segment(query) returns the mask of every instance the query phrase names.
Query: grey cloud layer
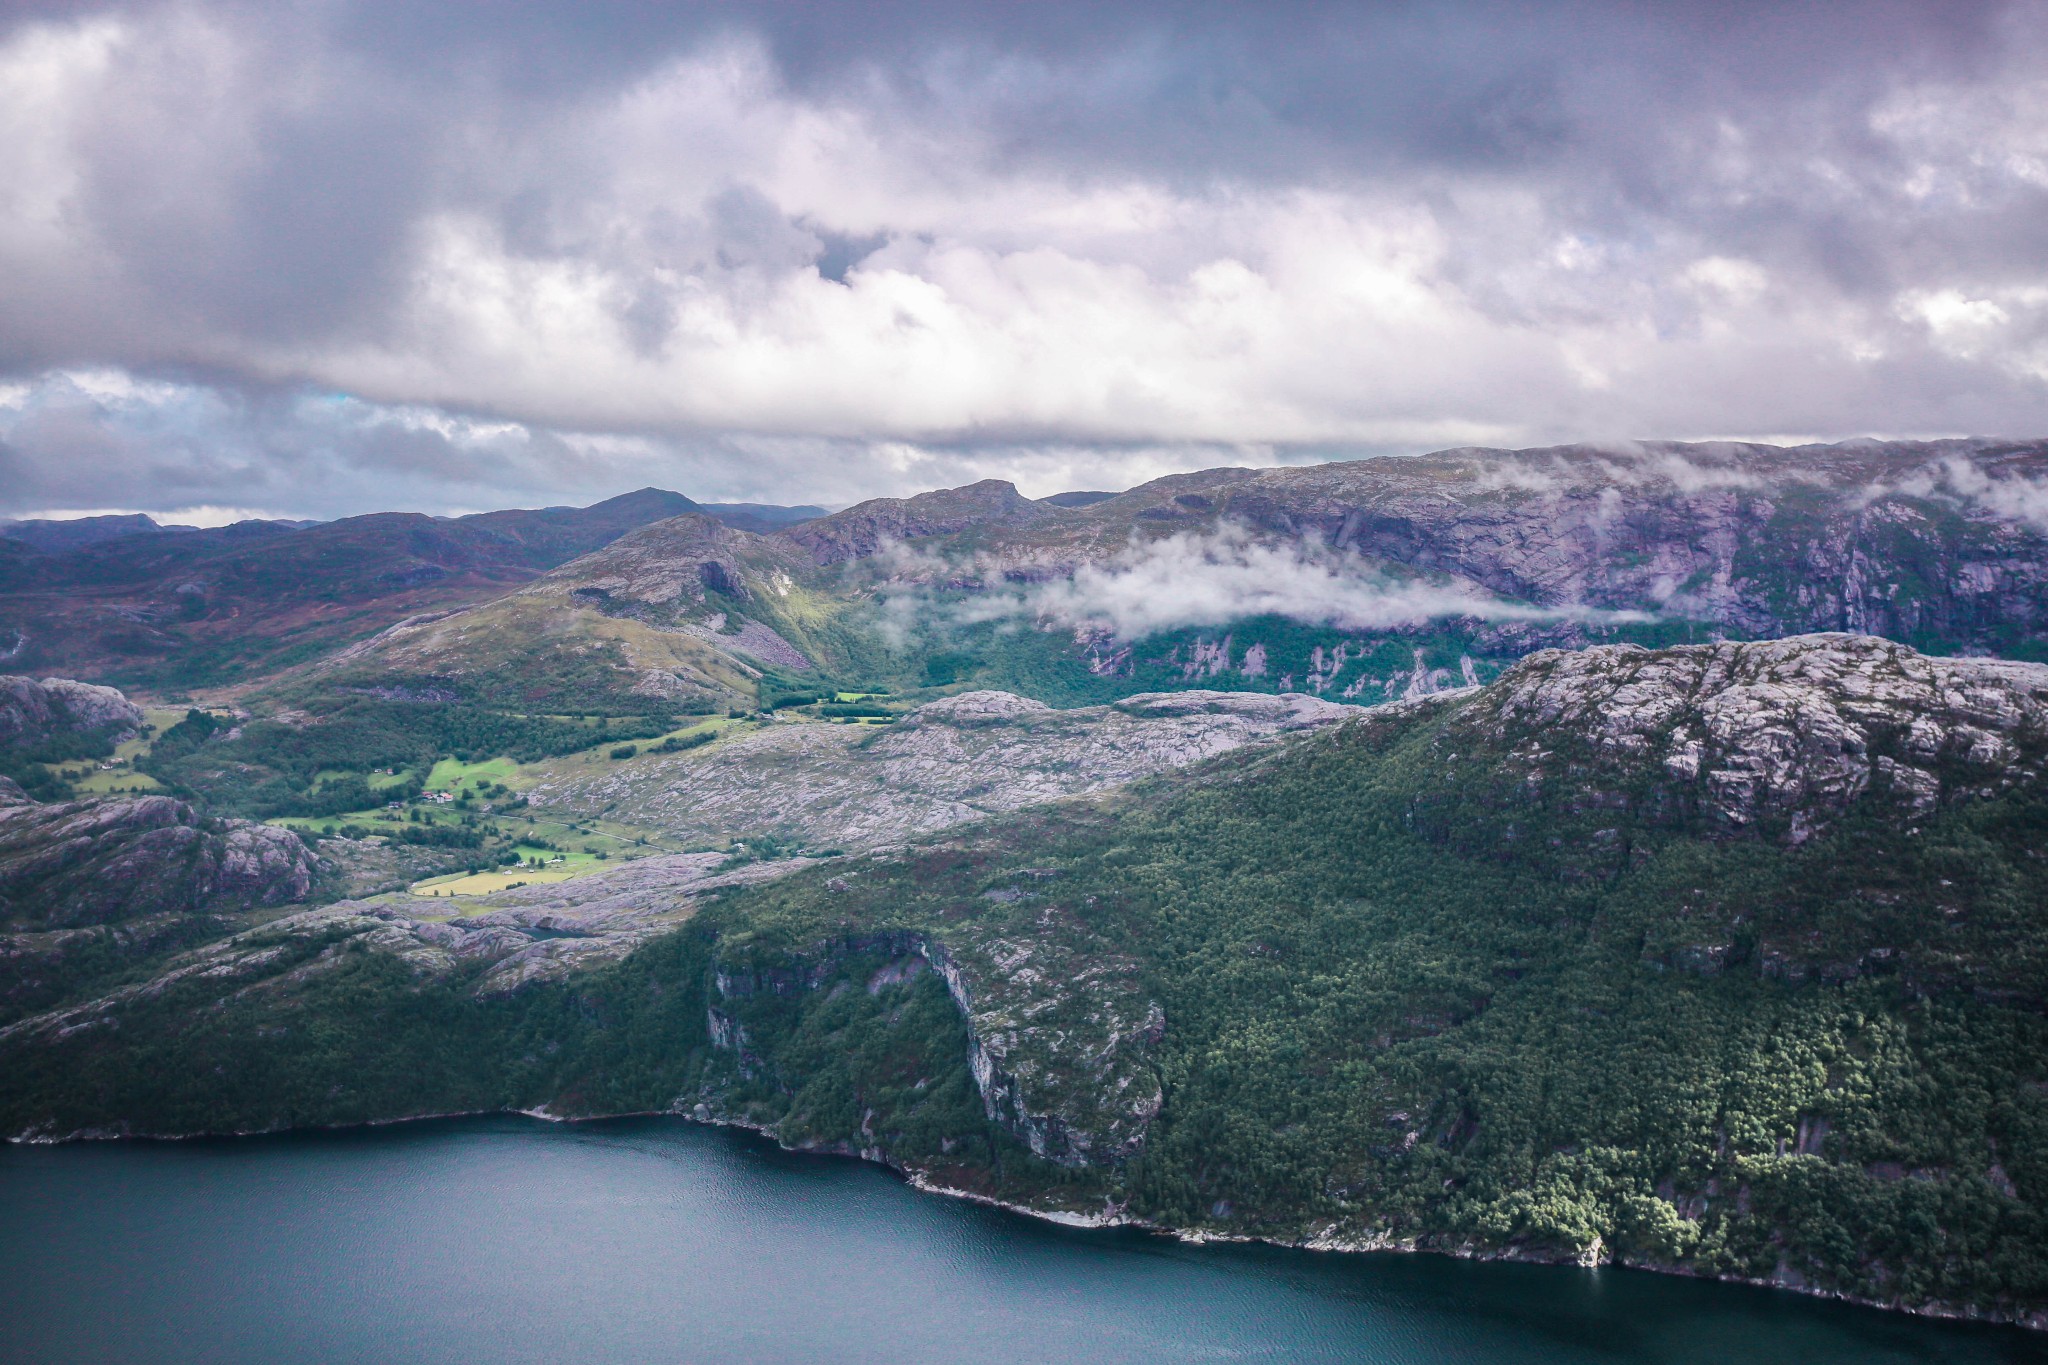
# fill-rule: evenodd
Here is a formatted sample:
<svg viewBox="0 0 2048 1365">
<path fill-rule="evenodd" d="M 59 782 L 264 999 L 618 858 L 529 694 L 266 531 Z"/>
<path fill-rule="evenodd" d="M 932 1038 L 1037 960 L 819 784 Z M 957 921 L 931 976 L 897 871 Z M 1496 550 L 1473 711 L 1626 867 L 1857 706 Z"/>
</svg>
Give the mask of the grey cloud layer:
<svg viewBox="0 0 2048 1365">
<path fill-rule="evenodd" d="M 2040 4 L 1205 6 L 497 6 L 192 4 L 29 7 L 0 32 L 0 368 L 20 380 L 0 419 L 7 510 L 80 505 L 80 468 L 133 470 L 136 496 L 246 505 L 273 485 L 291 513 L 354 510 L 379 486 L 442 505 L 572 499 L 609 479 L 698 484 L 693 495 L 841 500 L 992 472 L 1119 486 L 1176 464 L 1589 437 L 2048 431 L 2048 8 Z M 120 404 L 57 402 L 69 370 L 144 375 Z M 329 393 L 394 416 L 334 422 Z"/>
</svg>

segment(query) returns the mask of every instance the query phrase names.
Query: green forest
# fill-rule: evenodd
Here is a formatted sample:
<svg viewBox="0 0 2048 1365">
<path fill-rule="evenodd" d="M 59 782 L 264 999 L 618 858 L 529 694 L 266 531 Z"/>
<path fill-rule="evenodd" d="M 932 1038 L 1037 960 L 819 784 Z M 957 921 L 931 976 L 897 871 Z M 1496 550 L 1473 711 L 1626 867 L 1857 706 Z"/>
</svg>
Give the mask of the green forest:
<svg viewBox="0 0 2048 1365">
<path fill-rule="evenodd" d="M 222 1002 L 197 980 L 125 1007 L 120 1026 L 34 1047 L 0 1045 L 0 1121 L 11 1131 L 257 1129 L 454 1109 L 546 1106 L 568 1114 L 676 1109 L 762 1125 L 793 1144 L 877 1155 L 957 1186 L 1049 1208 L 1104 1209 L 1166 1225 L 1347 1245 L 1403 1244 L 1563 1258 L 1593 1256 L 1834 1290 L 1877 1301 L 2003 1310 L 2047 1301 L 2048 1025 L 2039 996 L 2048 876 L 2034 852 L 2048 803 L 2024 792 L 1956 807 L 1904 834 L 1895 816 L 1864 806 L 1803 846 L 1717 835 L 1682 813 L 1602 814 L 1599 832 L 1569 800 L 1518 808 L 1505 843 L 1455 802 L 1501 817 L 1438 747 L 1456 702 L 1396 724 L 1361 723 L 1098 798 L 1035 809 L 882 859 L 842 860 L 722 897 L 621 963 L 508 996 L 474 997 L 471 976 L 424 978 L 337 930 L 332 944 L 280 937 L 274 984 Z M 1135 1151 L 1075 1165 L 1040 1159 L 978 1102 L 962 1012 L 917 955 L 949 952 L 986 976 L 991 943 L 1020 945 L 1089 973 L 1114 969 L 1164 1023 L 1124 1042 L 1164 1100 Z M 1058 981 L 1005 1063 L 1057 1077 L 1100 1021 Z M 287 990 L 293 962 L 335 964 Z"/>
</svg>

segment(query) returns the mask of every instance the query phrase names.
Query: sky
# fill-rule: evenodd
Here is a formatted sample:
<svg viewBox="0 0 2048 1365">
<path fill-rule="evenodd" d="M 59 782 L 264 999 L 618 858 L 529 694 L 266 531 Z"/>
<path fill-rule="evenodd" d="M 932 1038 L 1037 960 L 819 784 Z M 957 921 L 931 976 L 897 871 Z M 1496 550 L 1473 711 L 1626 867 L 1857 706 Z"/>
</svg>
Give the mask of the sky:
<svg viewBox="0 0 2048 1365">
<path fill-rule="evenodd" d="M 1031 494 L 1127 486 L 1173 470 L 1587 440 L 2048 434 L 2048 3 L 1171 3 L 558 4 L 281 0 L 90 5 L 14 0 L 0 10 L 0 516 L 133 509 L 188 522 L 588 502 L 652 483 L 707 501 L 838 504 L 999 476 Z"/>
</svg>

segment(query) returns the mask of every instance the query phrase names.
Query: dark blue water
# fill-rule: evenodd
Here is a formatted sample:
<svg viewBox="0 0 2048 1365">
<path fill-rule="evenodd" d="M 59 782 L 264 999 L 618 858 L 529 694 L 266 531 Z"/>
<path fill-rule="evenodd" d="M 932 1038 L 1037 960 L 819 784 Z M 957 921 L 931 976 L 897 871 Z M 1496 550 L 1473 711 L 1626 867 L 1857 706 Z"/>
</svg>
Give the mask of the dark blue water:
<svg viewBox="0 0 2048 1365">
<path fill-rule="evenodd" d="M 119 1144 L 0 1149 L 0 1358 L 28 1362 L 315 1362 L 1325 1360 L 1372 1362 L 1780 1362 L 1809 1365 L 2046 1360 L 2042 1342 L 2022 1332 L 1931 1323 L 1783 1294 L 1622 1271 L 1468 1264 L 1438 1257 L 1325 1255 L 1236 1246 L 1194 1247 L 1130 1231 L 1079 1231 L 914 1192 L 883 1171 L 848 1160 L 792 1156 L 748 1136 L 655 1119 L 575 1126 L 491 1118 L 332 1134 L 180 1144 Z"/>
</svg>

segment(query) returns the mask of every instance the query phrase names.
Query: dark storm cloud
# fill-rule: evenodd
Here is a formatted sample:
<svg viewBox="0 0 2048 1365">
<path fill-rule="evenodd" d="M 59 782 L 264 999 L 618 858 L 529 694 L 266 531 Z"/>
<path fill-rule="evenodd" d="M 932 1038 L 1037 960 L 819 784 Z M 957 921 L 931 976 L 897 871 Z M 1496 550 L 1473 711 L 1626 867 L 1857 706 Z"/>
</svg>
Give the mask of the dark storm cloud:
<svg viewBox="0 0 2048 1365">
<path fill-rule="evenodd" d="M 14 5 L 0 31 L 0 373 L 7 502 L 75 505 L 76 469 L 125 468 L 138 496 L 331 512 L 395 486 L 426 502 L 487 506 L 504 489 L 578 497 L 594 479 L 690 476 L 718 495 L 829 498 L 1010 469 L 1112 485 L 1182 462 L 1590 436 L 2043 430 L 2048 416 L 2048 8 L 2039 3 L 1198 5 L 257 4 Z M 130 395 L 70 412 L 88 430 L 57 438 L 70 370 L 140 375 Z M 363 404 L 344 422 L 312 394 Z"/>
</svg>

